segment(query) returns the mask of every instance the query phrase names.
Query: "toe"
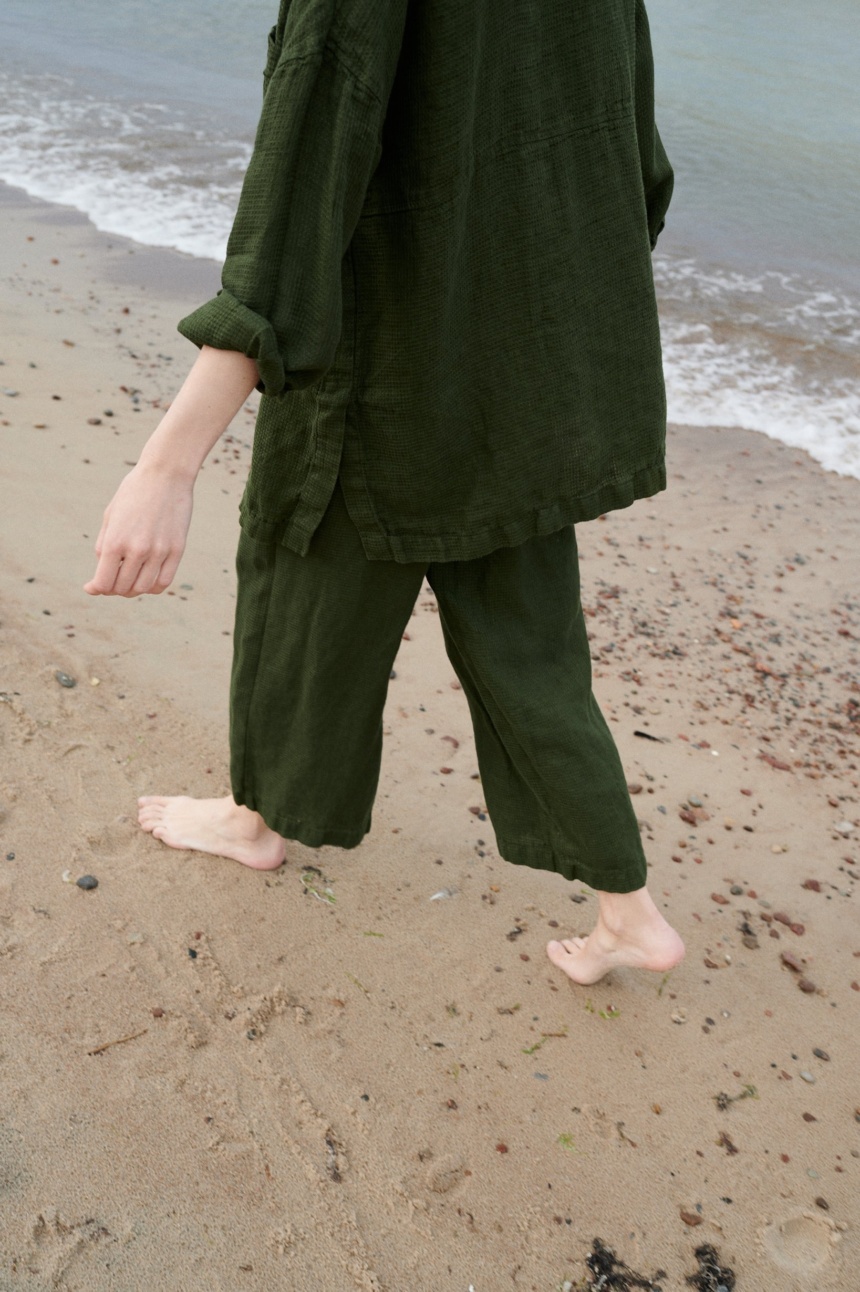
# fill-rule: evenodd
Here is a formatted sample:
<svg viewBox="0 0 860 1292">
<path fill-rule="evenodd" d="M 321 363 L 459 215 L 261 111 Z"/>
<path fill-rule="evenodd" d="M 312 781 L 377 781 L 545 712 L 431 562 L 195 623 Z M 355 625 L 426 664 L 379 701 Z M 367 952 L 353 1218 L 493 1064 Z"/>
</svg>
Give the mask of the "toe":
<svg viewBox="0 0 860 1292">
<path fill-rule="evenodd" d="M 138 798 L 138 806 L 149 806 L 153 805 L 164 806 L 168 800 L 164 796 L 142 796 Z"/>
</svg>

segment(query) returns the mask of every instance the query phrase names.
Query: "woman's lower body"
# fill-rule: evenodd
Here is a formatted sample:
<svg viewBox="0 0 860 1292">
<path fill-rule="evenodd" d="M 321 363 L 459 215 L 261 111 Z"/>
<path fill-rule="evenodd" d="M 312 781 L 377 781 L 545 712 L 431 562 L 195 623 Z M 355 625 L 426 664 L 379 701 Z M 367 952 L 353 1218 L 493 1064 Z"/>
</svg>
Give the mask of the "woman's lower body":
<svg viewBox="0 0 860 1292">
<path fill-rule="evenodd" d="M 683 956 L 683 945 L 647 894 L 645 857 L 618 750 L 592 692 L 591 659 L 580 595 L 578 554 L 573 526 L 470 561 L 407 564 L 367 559 L 338 483 L 306 556 L 241 534 L 237 556 L 238 583 L 230 703 L 231 800 L 214 800 L 240 832 L 246 827 L 270 846 L 247 864 L 278 864 L 283 853 L 274 840 L 293 839 L 310 846 L 357 847 L 370 828 L 382 753 L 382 716 L 393 663 L 425 578 L 435 594 L 446 649 L 470 707 L 483 795 L 503 859 L 586 882 L 600 894 L 602 923 L 589 939 L 549 944 L 550 957 L 578 981 L 592 981 L 617 962 L 666 969 Z M 191 846 L 193 808 L 173 806 L 173 838 L 163 804 L 194 804 L 193 800 L 142 799 L 141 824 L 173 846 Z M 645 931 L 645 943 L 636 950 L 623 930 L 632 923 Z M 203 843 L 204 851 L 237 852 Z"/>
</svg>

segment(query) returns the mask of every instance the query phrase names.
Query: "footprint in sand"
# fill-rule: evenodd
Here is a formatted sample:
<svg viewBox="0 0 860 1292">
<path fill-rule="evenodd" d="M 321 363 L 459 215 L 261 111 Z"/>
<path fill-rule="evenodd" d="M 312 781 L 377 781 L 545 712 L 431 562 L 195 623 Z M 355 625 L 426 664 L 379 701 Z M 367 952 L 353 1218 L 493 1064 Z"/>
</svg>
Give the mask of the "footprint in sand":
<svg viewBox="0 0 860 1292">
<path fill-rule="evenodd" d="M 767 1225 L 760 1233 L 765 1250 L 774 1263 L 784 1269 L 800 1274 L 814 1273 L 822 1269 L 833 1258 L 835 1249 L 841 1238 L 838 1226 L 827 1217 L 807 1211 Z"/>
</svg>

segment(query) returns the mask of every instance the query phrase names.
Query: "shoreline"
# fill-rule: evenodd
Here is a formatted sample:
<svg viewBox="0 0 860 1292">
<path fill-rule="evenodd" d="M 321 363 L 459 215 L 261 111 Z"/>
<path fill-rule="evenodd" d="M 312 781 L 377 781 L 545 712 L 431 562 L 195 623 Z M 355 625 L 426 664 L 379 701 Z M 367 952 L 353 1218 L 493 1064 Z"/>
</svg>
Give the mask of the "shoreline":
<svg viewBox="0 0 860 1292">
<path fill-rule="evenodd" d="M 0 1285 L 103 1292 L 150 1287 L 401 1289 L 557 1286 L 586 1276 L 584 1261 L 598 1235 L 640 1274 L 666 1269 L 670 1288 L 696 1272 L 695 1246 L 712 1242 L 743 1288 L 850 1292 L 860 1257 L 853 1203 L 860 1175 L 860 1130 L 855 1113 L 860 962 L 854 910 L 860 878 L 859 666 L 860 484 L 753 430 L 669 426 L 668 490 L 577 529 L 597 697 L 619 743 L 645 843 L 654 898 L 687 942 L 687 959 L 667 977 L 617 971 L 592 988 L 574 988 L 545 958 L 546 940 L 589 931 L 596 899 L 584 885 L 503 862 L 483 806 L 468 712 L 443 649 L 434 599 L 424 586 L 396 663 L 385 712 L 385 752 L 372 832 L 357 850 L 288 848 L 286 866 L 268 874 L 163 847 L 136 828 L 138 793 L 227 794 L 226 724 L 238 503 L 250 457 L 255 393 L 200 473 L 187 552 L 169 593 L 133 601 L 85 596 L 101 512 L 195 357 L 174 322 L 218 288 L 218 264 L 97 232 L 85 216 L 0 186 L 3 298 L 0 392 L 0 756 L 0 956 L 4 965 Z M 85 893 L 63 874 L 96 876 L 99 888 Z"/>
</svg>

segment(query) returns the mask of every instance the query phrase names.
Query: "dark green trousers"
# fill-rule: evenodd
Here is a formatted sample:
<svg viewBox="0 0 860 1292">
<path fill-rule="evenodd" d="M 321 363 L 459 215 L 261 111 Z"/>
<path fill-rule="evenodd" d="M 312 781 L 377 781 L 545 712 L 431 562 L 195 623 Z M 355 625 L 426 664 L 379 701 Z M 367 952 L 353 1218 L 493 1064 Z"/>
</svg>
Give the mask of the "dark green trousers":
<svg viewBox="0 0 860 1292">
<path fill-rule="evenodd" d="M 471 709 L 483 794 L 504 860 L 553 871 L 607 891 L 630 892 L 646 884 L 646 861 L 618 750 L 592 692 L 590 653 L 580 596 L 578 555 L 573 525 L 467 562 L 403 563 L 367 559 L 338 483 L 306 556 L 298 556 L 282 545 L 254 540 L 241 532 L 237 557 L 238 584 L 230 704 L 231 781 L 235 801 L 259 812 L 271 830 L 309 846 L 356 847 L 370 828 L 382 752 L 382 715 L 393 662 L 425 576 L 436 596 L 446 649 Z"/>
</svg>

